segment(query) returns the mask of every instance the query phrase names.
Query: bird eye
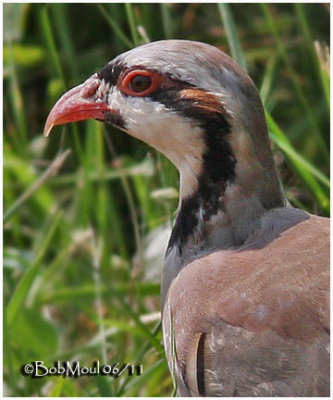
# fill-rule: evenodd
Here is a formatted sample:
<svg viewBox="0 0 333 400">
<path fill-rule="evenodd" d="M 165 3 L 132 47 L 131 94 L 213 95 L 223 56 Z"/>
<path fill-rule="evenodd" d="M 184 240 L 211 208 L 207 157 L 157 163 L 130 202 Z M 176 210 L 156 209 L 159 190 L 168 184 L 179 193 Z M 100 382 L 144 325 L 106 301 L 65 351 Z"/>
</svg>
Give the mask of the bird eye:
<svg viewBox="0 0 333 400">
<path fill-rule="evenodd" d="M 133 96 L 145 96 L 150 94 L 159 88 L 161 83 L 161 78 L 159 74 L 152 71 L 144 70 L 133 70 L 128 72 L 127 72 L 125 76 L 120 80 L 119 87 L 125 94 Z"/>
<path fill-rule="evenodd" d="M 138 93 L 142 92 L 146 90 L 151 86 L 152 82 L 152 81 L 151 77 L 142 75 L 137 75 L 133 77 L 129 83 L 129 86 L 134 92 Z"/>
</svg>

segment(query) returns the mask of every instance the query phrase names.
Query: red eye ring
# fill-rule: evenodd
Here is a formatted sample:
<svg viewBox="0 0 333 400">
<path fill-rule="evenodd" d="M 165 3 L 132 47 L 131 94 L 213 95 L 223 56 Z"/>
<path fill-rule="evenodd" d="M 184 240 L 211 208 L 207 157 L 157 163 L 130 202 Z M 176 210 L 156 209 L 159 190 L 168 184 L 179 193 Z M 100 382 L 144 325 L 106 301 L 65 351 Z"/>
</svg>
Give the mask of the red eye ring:
<svg viewBox="0 0 333 400">
<path fill-rule="evenodd" d="M 133 96 L 142 97 L 148 95 L 152 93 L 157 89 L 158 89 L 161 84 L 161 76 L 157 73 L 151 71 L 136 69 L 137 70 L 132 70 L 125 74 L 126 75 L 122 78 L 119 86 L 123 93 Z M 150 85 L 147 80 L 144 84 L 142 91 L 140 88 L 136 91 L 133 87 L 133 79 L 140 76 L 150 78 Z M 145 88 L 144 86 L 148 86 Z"/>
</svg>

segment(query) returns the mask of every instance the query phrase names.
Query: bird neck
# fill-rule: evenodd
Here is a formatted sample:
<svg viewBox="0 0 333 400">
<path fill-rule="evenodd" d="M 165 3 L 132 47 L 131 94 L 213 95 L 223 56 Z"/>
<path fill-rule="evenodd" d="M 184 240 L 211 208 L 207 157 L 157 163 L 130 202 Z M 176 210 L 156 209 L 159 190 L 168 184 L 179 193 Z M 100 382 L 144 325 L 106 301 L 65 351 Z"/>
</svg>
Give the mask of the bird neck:
<svg viewBox="0 0 333 400">
<path fill-rule="evenodd" d="M 206 126 L 200 140 L 194 146 L 191 142 L 192 154 L 176 164 L 180 172 L 180 202 L 176 219 L 169 242 L 165 260 L 161 291 L 161 302 L 164 303 L 169 286 L 185 265 L 197 258 L 201 258 L 207 254 L 219 250 L 240 248 L 260 226 L 262 216 L 268 211 L 285 205 L 285 201 L 277 175 L 272 156 L 265 123 L 254 125 L 256 131 L 250 130 L 240 122 L 236 125 L 235 120 L 232 128 L 225 120 L 222 124 Z"/>
<path fill-rule="evenodd" d="M 285 201 L 275 168 L 268 140 L 264 157 L 255 151 L 256 147 L 246 127 L 240 125 L 234 126 L 230 134 L 223 136 L 218 129 L 215 136 L 211 131 L 205 137 L 205 151 L 198 157 L 188 159 L 186 165 L 180 171 L 180 189 L 181 197 L 178 214 L 169 243 L 168 249 L 177 248 L 184 263 L 199 256 L 205 251 L 219 249 L 237 248 L 243 244 L 259 223 L 261 216 L 270 209 L 285 206 Z M 202 160 L 198 175 L 198 159 Z M 192 183 L 191 189 L 187 186 Z"/>
</svg>

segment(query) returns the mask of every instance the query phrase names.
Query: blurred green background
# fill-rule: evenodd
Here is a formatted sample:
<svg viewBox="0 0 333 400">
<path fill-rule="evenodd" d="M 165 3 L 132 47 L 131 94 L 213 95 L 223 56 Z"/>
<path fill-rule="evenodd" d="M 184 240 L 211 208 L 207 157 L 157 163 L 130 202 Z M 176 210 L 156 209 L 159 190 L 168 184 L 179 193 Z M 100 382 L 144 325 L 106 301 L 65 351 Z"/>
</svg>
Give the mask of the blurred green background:
<svg viewBox="0 0 333 400">
<path fill-rule="evenodd" d="M 147 41 L 170 38 L 198 40 L 215 45 L 230 54 L 247 69 L 259 90 L 265 106 L 275 157 L 288 198 L 295 205 L 311 212 L 327 216 L 329 212 L 329 4 L 115 4 L 26 4 L 3 4 L 4 76 L 4 191 L 4 387 L 6 396 L 169 396 L 174 391 L 164 356 L 159 318 L 159 278 L 164 250 L 177 203 L 178 174 L 167 160 L 143 144 L 110 127 L 95 121 L 89 121 L 57 128 L 49 139 L 42 138 L 43 126 L 49 110 L 62 93 L 85 79 L 119 53 Z M 143 364 L 143 375 L 130 377 L 125 373 L 116 379 L 106 376 L 65 379 L 58 377 L 32 379 L 21 375 L 19 367 L 34 360 L 42 360 L 50 367 L 55 360 L 76 360 L 88 367 L 97 359 L 102 363 Z"/>
</svg>

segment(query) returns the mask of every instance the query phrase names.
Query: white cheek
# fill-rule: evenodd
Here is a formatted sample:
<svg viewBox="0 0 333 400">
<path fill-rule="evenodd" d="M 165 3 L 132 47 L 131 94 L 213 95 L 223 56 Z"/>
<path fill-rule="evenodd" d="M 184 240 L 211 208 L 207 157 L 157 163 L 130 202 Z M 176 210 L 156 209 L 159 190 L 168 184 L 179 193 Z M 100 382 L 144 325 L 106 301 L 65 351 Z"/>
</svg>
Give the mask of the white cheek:
<svg viewBox="0 0 333 400">
<path fill-rule="evenodd" d="M 172 133 L 174 123 L 177 116 L 167 110 L 165 106 L 157 102 L 142 98 L 128 98 L 126 105 L 122 110 L 123 115 L 126 115 L 126 125 L 130 134 L 142 140 L 161 151 L 170 144 L 169 140 Z"/>
<path fill-rule="evenodd" d="M 110 97 L 109 103 L 112 108 L 119 111 L 126 124 L 126 131 L 131 135 L 143 141 L 159 151 L 171 160 L 180 172 L 181 178 L 181 196 L 187 196 L 196 189 L 198 183 L 197 178 L 200 174 L 202 166 L 202 155 L 206 149 L 202 138 L 203 134 L 201 128 L 193 124 L 187 119 L 176 112 L 166 108 L 163 104 L 151 100 L 147 98 L 124 96 L 116 90 Z"/>
<path fill-rule="evenodd" d="M 169 133 L 168 124 L 170 129 L 170 112 L 167 112 L 166 107 L 158 102 L 154 102 L 145 98 L 126 96 L 114 88 L 109 95 L 109 103 L 111 108 L 119 112 L 125 122 L 127 132 L 131 135 L 145 142 L 156 148 L 156 144 L 163 141 Z"/>
</svg>

